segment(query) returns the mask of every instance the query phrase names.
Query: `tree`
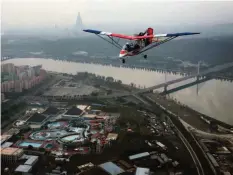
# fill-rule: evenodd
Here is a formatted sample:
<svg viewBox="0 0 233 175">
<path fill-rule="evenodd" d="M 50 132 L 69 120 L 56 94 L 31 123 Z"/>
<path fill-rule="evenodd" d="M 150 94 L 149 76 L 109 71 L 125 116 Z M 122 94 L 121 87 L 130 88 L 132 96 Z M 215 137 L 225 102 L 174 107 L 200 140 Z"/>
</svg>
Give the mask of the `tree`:
<svg viewBox="0 0 233 175">
<path fill-rule="evenodd" d="M 33 146 L 32 145 L 28 145 L 28 149 L 31 150 L 33 149 Z"/>
<path fill-rule="evenodd" d="M 112 77 L 107 77 L 106 80 L 108 82 L 114 82 L 114 78 Z"/>
<path fill-rule="evenodd" d="M 98 96 L 98 92 L 93 92 L 92 91 L 91 96 Z"/>
<path fill-rule="evenodd" d="M 112 94 L 112 90 L 110 89 L 111 90 L 107 90 L 107 95 Z"/>
<path fill-rule="evenodd" d="M 117 82 L 118 84 L 122 84 L 122 81 L 121 80 L 117 80 Z"/>
<path fill-rule="evenodd" d="M 41 152 L 45 152 L 45 148 L 41 148 L 43 147 L 39 148 L 40 153 Z"/>
</svg>

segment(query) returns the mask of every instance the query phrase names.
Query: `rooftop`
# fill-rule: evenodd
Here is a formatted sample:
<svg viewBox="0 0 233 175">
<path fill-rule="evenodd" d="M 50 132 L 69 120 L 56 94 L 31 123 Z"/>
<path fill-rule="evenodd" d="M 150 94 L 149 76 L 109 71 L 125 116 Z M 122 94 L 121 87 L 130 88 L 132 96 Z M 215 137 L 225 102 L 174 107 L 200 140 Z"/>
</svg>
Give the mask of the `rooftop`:
<svg viewBox="0 0 233 175">
<path fill-rule="evenodd" d="M 58 113 L 60 110 L 55 107 L 50 107 L 46 109 L 42 114 L 43 114 L 50 115 L 48 114 L 53 115 L 58 114 Z"/>
<path fill-rule="evenodd" d="M 6 142 L 0 146 L 2 147 L 0 148 L 6 148 L 11 146 L 12 144 L 13 146 L 13 142 Z"/>
<path fill-rule="evenodd" d="M 1 136 L 1 144 L 5 141 L 12 137 L 12 135 L 8 135 L 4 134 L 2 135 Z"/>
<path fill-rule="evenodd" d="M 142 168 L 138 167 L 136 170 L 136 171 L 135 175 L 149 175 L 150 171 L 149 168 Z"/>
<path fill-rule="evenodd" d="M 18 134 L 20 130 L 16 128 L 11 128 L 11 129 L 7 131 L 4 133 L 2 134 L 5 135 L 11 135 Z"/>
<path fill-rule="evenodd" d="M 97 116 L 94 114 L 86 114 L 82 116 L 85 118 L 91 118 L 89 119 L 94 118 Z"/>
<path fill-rule="evenodd" d="M 112 175 L 117 175 L 123 172 L 124 172 L 124 170 L 115 164 L 111 162 L 108 162 L 98 165 L 105 170 L 107 172 Z"/>
<path fill-rule="evenodd" d="M 147 152 L 142 152 L 144 153 L 141 153 L 129 156 L 130 161 L 131 160 L 143 157 L 145 157 L 151 155 Z"/>
<path fill-rule="evenodd" d="M 30 171 L 32 168 L 32 166 L 28 165 L 20 165 L 14 170 L 17 172 L 25 172 L 25 173 Z"/>
<path fill-rule="evenodd" d="M 41 114 L 37 113 L 33 114 L 27 121 L 27 122 L 40 123 L 44 121 L 47 117 Z"/>
<path fill-rule="evenodd" d="M 86 105 L 79 105 L 76 107 L 82 110 L 86 109 L 88 106 Z"/>
<path fill-rule="evenodd" d="M 28 165 L 33 165 L 36 161 L 37 163 L 38 157 L 39 156 L 33 156 L 31 155 L 28 160 L 23 164 Z"/>
<path fill-rule="evenodd" d="M 114 133 L 109 133 L 106 140 L 116 140 L 118 136 L 118 134 Z"/>
<path fill-rule="evenodd" d="M 74 106 L 66 112 L 65 115 L 80 115 L 83 111 L 75 106 Z"/>
<path fill-rule="evenodd" d="M 101 168 L 97 166 L 95 167 L 94 167 L 88 170 L 81 173 L 80 175 L 94 175 L 92 174 L 97 175 L 110 175 L 108 173 Z"/>
<path fill-rule="evenodd" d="M 1 148 L 1 155 L 16 155 L 16 156 L 21 154 L 22 152 L 23 154 L 23 149 L 17 148 L 8 147 L 6 148 Z"/>
</svg>

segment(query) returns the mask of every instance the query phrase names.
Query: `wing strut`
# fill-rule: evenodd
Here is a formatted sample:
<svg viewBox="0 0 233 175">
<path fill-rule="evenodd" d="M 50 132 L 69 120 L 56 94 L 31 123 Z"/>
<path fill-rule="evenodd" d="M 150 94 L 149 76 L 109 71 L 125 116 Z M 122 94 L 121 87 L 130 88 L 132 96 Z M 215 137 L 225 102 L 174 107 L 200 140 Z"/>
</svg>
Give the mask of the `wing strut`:
<svg viewBox="0 0 233 175">
<path fill-rule="evenodd" d="M 153 45 L 152 43 L 152 46 L 149 47 L 144 50 L 143 50 L 140 52 L 138 53 L 140 54 L 146 51 L 158 46 L 164 43 L 176 38 L 178 36 L 172 36 L 174 37 L 170 37 L 160 42 L 155 42 L 157 43 Z"/>
<path fill-rule="evenodd" d="M 119 49 L 123 48 L 119 45 L 121 44 L 116 43 L 116 41 L 112 39 L 112 42 L 109 41 L 103 37 L 97 34 L 96 35 L 107 42 L 111 44 Z M 110 37 L 109 36 L 109 38 L 110 38 Z"/>
<path fill-rule="evenodd" d="M 118 43 L 120 39 L 120 37 L 117 42 L 113 39 L 113 37 L 108 36 L 112 41 L 112 45 L 114 43 L 118 46 L 119 46 L 121 50 L 122 46 Z"/>
</svg>

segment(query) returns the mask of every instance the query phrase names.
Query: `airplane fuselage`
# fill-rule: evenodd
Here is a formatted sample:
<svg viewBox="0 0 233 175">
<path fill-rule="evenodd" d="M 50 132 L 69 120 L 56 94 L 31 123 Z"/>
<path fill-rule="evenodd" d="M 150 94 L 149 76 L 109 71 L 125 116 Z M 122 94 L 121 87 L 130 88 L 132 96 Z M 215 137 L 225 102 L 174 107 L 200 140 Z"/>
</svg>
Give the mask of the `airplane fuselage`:
<svg viewBox="0 0 233 175">
<path fill-rule="evenodd" d="M 126 43 L 122 48 L 122 49 L 119 54 L 120 59 L 121 58 L 125 57 L 138 55 L 140 52 L 144 47 L 145 46 L 140 46 L 139 44 L 137 48 L 130 48 L 132 49 L 127 48 Z"/>
</svg>

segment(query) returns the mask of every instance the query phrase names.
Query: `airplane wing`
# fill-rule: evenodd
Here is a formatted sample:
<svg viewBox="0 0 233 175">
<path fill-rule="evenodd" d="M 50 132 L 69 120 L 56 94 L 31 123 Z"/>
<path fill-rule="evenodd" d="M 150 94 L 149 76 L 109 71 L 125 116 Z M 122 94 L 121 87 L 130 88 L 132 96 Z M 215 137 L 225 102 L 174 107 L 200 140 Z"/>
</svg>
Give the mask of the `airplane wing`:
<svg viewBox="0 0 233 175">
<path fill-rule="evenodd" d="M 190 35 L 201 34 L 199 33 L 188 32 L 184 32 L 182 33 L 178 33 L 164 34 L 155 34 L 154 37 L 174 37 L 185 36 Z"/>
<path fill-rule="evenodd" d="M 195 33 L 189 32 L 179 33 L 161 34 L 150 35 L 142 36 L 131 36 L 122 34 L 118 34 L 114 33 L 101 31 L 97 30 L 89 29 L 85 29 L 82 31 L 90 33 L 95 34 L 104 40 L 113 45 L 119 49 L 123 48 L 122 47 L 119 43 L 119 39 L 135 40 L 142 39 L 150 38 L 154 38 L 152 44 L 151 44 L 142 50 L 140 53 L 142 53 L 152 48 L 169 41 L 175 38 L 181 36 L 185 36 L 190 35 L 201 34 L 199 33 Z M 107 36 L 111 39 L 110 41 L 103 37 L 102 37 L 103 35 Z M 118 41 L 114 40 L 114 38 L 112 37 L 118 38 Z M 166 39 L 161 39 L 161 38 L 165 38 Z"/>
<path fill-rule="evenodd" d="M 199 34 L 201 33 L 186 32 L 182 32 L 184 33 L 179 33 L 163 34 L 156 34 L 155 33 L 154 38 L 151 44 L 144 48 L 139 54 L 140 54 L 146 51 L 158 46 L 167 42 L 178 37 L 183 36 L 194 35 Z M 162 38 L 164 39 L 161 39 Z"/>
<path fill-rule="evenodd" d="M 156 36 L 153 35 L 141 36 L 131 36 L 122 34 L 118 34 L 109 32 L 100 31 L 98 30 L 86 29 L 82 31 L 86 32 L 91 33 L 98 35 L 105 35 L 111 37 L 122 38 L 120 39 L 135 40 L 148 38 L 152 38 Z"/>
</svg>

